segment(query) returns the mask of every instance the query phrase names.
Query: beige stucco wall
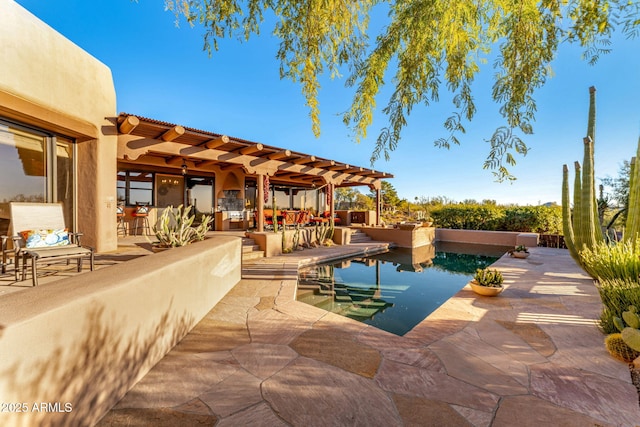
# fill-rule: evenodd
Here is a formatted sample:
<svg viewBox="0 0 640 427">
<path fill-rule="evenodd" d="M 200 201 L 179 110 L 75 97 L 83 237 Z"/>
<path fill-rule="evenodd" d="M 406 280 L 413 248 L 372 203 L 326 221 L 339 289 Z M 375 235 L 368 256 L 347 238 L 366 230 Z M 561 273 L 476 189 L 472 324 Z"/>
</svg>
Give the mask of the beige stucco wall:
<svg viewBox="0 0 640 427">
<path fill-rule="evenodd" d="M 469 243 L 510 246 L 522 245 L 533 247 L 537 246 L 538 240 L 538 233 L 528 233 L 497 231 L 469 230 L 449 229 L 437 228 L 435 236 L 437 241 L 447 241 L 463 243 Z"/>
<path fill-rule="evenodd" d="M 435 240 L 435 229 L 432 227 L 408 227 L 408 229 L 380 227 L 368 227 L 356 227 L 360 230 L 376 241 L 393 242 L 399 247 L 406 248 L 414 248 L 432 244 Z"/>
<path fill-rule="evenodd" d="M 264 251 L 265 257 L 272 257 L 282 255 L 282 230 L 280 229 L 277 234 L 272 231 L 258 232 L 247 232 L 247 237 L 254 239 L 261 251 Z M 316 231 L 315 227 L 303 227 L 299 229 L 298 244 L 304 247 L 317 244 Z M 351 232 L 349 228 L 343 227 L 335 227 L 332 241 L 338 245 L 348 245 L 350 242 Z M 296 230 L 288 228 L 285 232 L 285 242 L 286 248 L 293 248 L 293 241 Z"/>
<path fill-rule="evenodd" d="M 0 116 L 72 137 L 78 141 L 78 230 L 85 233 L 85 242 L 102 251 L 116 249 L 117 243 L 115 223 L 116 173 L 116 138 L 113 126 L 107 119 L 116 115 L 116 99 L 112 76 L 109 68 L 34 16 L 12 0 L 0 0 L 0 43 L 1 49 L 0 68 Z"/>
<path fill-rule="evenodd" d="M 0 394 L 2 402 L 27 403 L 28 413 L 0 413 L 0 426 L 61 425 L 93 425 L 108 410 L 204 316 L 241 278 L 241 239 L 229 235 L 207 240 L 36 287 L 28 291 L 9 294 L 0 299 Z M 34 403 L 70 404 L 71 412 L 40 413 L 31 411 Z"/>
</svg>

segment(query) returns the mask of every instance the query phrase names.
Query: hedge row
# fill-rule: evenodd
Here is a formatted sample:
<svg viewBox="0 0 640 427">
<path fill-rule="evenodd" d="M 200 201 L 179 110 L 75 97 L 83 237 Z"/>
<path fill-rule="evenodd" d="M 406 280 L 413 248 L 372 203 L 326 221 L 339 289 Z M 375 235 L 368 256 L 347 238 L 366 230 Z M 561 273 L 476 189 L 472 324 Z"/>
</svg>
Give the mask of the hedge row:
<svg viewBox="0 0 640 427">
<path fill-rule="evenodd" d="M 562 211 L 560 206 L 549 207 L 545 206 L 512 206 L 459 204 L 461 205 L 445 205 L 431 209 L 429 214 L 433 218 L 435 226 L 443 228 L 478 230 L 532 232 L 554 234 L 562 234 Z"/>
</svg>

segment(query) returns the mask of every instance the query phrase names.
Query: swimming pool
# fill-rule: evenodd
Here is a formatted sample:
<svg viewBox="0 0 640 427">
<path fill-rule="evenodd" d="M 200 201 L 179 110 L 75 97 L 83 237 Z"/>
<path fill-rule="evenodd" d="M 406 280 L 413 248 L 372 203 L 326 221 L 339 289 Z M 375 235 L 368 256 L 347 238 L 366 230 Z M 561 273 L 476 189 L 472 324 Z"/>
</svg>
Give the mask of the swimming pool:
<svg viewBox="0 0 640 427">
<path fill-rule="evenodd" d="M 365 323 L 398 335 L 404 335 L 463 287 L 471 280 L 476 269 L 488 267 L 511 247 L 449 244 L 445 242 L 414 249 L 394 249 L 380 254 L 306 267 L 299 270 L 297 300 Z"/>
</svg>

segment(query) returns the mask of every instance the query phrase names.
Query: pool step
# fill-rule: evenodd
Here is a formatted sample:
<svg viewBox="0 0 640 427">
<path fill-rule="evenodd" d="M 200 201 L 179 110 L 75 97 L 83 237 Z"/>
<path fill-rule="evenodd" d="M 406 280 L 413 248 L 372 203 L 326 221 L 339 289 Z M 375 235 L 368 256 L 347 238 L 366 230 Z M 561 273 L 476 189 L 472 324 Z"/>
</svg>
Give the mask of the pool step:
<svg viewBox="0 0 640 427">
<path fill-rule="evenodd" d="M 306 282 L 298 282 L 298 289 L 311 292 L 316 295 L 329 296 L 333 296 L 335 293 L 335 291 L 322 284 L 305 281 Z"/>
</svg>

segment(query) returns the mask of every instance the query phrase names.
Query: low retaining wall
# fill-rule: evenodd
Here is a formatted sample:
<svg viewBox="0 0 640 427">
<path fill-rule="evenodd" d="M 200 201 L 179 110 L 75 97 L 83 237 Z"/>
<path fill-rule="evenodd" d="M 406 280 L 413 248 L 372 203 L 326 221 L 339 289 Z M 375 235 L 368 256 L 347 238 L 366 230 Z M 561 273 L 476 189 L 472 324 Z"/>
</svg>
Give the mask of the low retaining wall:
<svg viewBox="0 0 640 427">
<path fill-rule="evenodd" d="M 241 278 L 241 238 L 221 236 L 84 274 L 3 296 L 0 301 L 0 404 L 11 405 L 0 409 L 0 426 L 51 425 L 93 425 L 154 365 L 190 331 Z"/>
<path fill-rule="evenodd" d="M 435 234 L 436 241 L 444 241 L 464 243 L 469 243 L 495 245 L 510 246 L 524 245 L 528 247 L 536 247 L 538 244 L 538 233 L 532 233 L 511 232 L 499 231 L 469 230 L 451 229 L 437 228 Z"/>
<path fill-rule="evenodd" d="M 397 228 L 383 227 L 353 227 L 360 230 L 376 241 L 391 242 L 399 247 L 408 248 L 414 248 L 432 244 L 436 238 L 435 228 L 410 225 L 402 225 Z"/>
<path fill-rule="evenodd" d="M 248 232 L 247 237 L 254 239 L 256 243 L 265 254 L 265 257 L 270 257 L 282 255 L 282 229 L 275 233 L 273 231 L 257 232 Z M 315 231 L 315 227 L 302 227 L 299 231 L 298 241 L 300 245 L 312 245 L 317 243 Z M 333 241 L 338 245 L 348 245 L 350 242 L 351 233 L 349 228 L 343 227 L 334 227 Z M 295 230 L 287 229 L 285 232 L 285 243 L 287 248 L 292 248 Z"/>
</svg>

